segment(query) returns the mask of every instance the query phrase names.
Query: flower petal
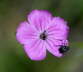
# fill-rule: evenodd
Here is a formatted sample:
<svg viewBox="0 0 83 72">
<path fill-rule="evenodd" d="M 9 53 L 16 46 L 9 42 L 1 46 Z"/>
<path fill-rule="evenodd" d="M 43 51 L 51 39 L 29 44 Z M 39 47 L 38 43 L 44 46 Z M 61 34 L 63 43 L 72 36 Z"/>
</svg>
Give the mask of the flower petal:
<svg viewBox="0 0 83 72">
<path fill-rule="evenodd" d="M 47 11 L 43 10 L 45 11 L 41 10 L 34 10 L 28 15 L 28 19 L 29 23 L 34 25 L 37 30 L 42 31 L 40 30 L 45 30 L 46 26 L 48 26 L 49 22 L 51 19 L 51 14 Z"/>
<path fill-rule="evenodd" d="M 46 47 L 48 51 L 54 55 L 54 56 L 59 57 L 63 56 L 59 51 L 60 45 L 56 45 L 57 42 L 51 41 L 52 40 L 47 40 L 46 43 Z"/>
<path fill-rule="evenodd" d="M 50 24 L 49 28 L 47 29 L 48 35 L 56 38 L 57 39 L 67 39 L 69 29 L 67 25 L 67 22 L 62 19 L 63 18 L 58 17 L 54 17 L 51 23 Z"/>
<path fill-rule="evenodd" d="M 65 46 L 69 46 L 69 41 L 67 40 L 62 40 L 63 45 Z"/>
<path fill-rule="evenodd" d="M 43 60 L 46 56 L 46 50 L 44 42 L 41 40 L 36 40 L 31 43 L 26 45 L 24 45 L 24 49 L 26 53 L 29 57 L 31 60 Z"/>
<path fill-rule="evenodd" d="M 53 37 L 51 37 L 47 39 L 55 43 L 55 45 L 56 45 L 63 46 L 61 45 L 65 46 L 69 46 L 69 44 L 68 40 L 60 40 Z"/>
<path fill-rule="evenodd" d="M 27 44 L 29 40 L 34 39 L 37 37 L 37 31 L 29 24 L 25 21 L 26 22 L 21 22 L 21 23 L 17 29 L 16 35 L 16 39 L 22 44 Z"/>
</svg>

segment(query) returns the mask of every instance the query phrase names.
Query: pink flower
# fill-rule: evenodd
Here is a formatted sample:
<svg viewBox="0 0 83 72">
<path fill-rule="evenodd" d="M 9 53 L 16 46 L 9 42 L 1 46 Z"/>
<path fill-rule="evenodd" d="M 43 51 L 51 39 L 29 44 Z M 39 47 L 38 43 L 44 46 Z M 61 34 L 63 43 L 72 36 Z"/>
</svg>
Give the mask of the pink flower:
<svg viewBox="0 0 83 72">
<path fill-rule="evenodd" d="M 26 53 L 29 57 L 30 59 L 35 60 L 43 60 L 46 56 L 46 52 L 47 50 L 55 56 L 58 57 L 60 57 L 64 55 L 64 51 L 65 52 L 69 49 L 68 46 L 68 41 L 67 39 L 69 28 L 67 25 L 67 22 L 63 20 L 65 19 L 58 17 L 53 17 L 48 11 L 42 10 L 33 10 L 27 17 L 27 21 L 22 22 L 18 27 L 17 30 L 16 37 L 19 43 L 23 44 L 24 48 L 24 49 Z"/>
</svg>

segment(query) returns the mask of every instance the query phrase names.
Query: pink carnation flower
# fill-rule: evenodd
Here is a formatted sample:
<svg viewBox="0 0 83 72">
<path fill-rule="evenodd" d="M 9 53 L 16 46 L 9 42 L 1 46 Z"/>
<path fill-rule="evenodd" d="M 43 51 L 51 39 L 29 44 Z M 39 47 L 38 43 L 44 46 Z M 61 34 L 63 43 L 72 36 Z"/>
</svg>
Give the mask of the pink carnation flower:
<svg viewBox="0 0 83 72">
<path fill-rule="evenodd" d="M 48 11 L 42 10 L 33 10 L 27 17 L 27 21 L 25 21 L 21 23 L 20 24 L 17 29 L 16 38 L 20 44 L 21 43 L 24 47 L 24 49 L 26 53 L 29 57 L 30 59 L 35 60 L 43 60 L 46 56 L 46 52 L 47 50 L 55 56 L 58 57 L 60 57 L 64 55 L 64 52 L 68 51 L 69 47 L 68 49 L 68 42 L 67 38 L 69 29 L 67 25 L 67 23 L 63 18 L 57 17 L 53 17 Z"/>
</svg>

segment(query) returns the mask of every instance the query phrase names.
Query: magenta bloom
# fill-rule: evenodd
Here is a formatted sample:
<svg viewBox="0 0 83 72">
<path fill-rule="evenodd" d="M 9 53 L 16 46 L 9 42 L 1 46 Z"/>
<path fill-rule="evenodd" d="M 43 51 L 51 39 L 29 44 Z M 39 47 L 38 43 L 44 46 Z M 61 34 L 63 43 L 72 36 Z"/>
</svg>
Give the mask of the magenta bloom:
<svg viewBox="0 0 83 72">
<path fill-rule="evenodd" d="M 22 22 L 17 29 L 16 37 L 20 44 L 21 43 L 24 47 L 24 49 L 26 53 L 29 57 L 30 59 L 35 60 L 43 60 L 46 56 L 46 52 L 47 50 L 55 56 L 58 57 L 60 57 L 64 55 L 64 51 L 65 53 L 68 49 L 68 42 L 67 38 L 69 29 L 67 25 L 67 22 L 63 19 L 59 17 L 53 17 L 48 11 L 40 10 L 33 10 L 27 17 L 27 21 Z"/>
</svg>

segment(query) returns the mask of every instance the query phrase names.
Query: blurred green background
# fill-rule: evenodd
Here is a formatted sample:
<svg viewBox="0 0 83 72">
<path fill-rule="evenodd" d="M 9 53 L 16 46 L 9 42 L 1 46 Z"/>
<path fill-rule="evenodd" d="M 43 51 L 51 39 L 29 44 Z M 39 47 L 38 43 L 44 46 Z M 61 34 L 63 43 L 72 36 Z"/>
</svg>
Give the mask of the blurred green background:
<svg viewBox="0 0 83 72">
<path fill-rule="evenodd" d="M 83 72 L 83 0 L 0 0 L 0 72 Z M 31 61 L 26 55 L 24 51 L 22 46 L 16 41 L 15 35 L 16 29 L 20 21 L 22 21 L 26 20 L 26 15 L 33 9 L 44 9 L 48 10 L 55 16 L 60 16 L 67 20 L 70 27 L 69 42 L 70 40 L 70 50 L 67 54 L 67 55 L 62 58 L 57 58 L 52 55 L 48 53 L 46 59 L 42 61 Z"/>
</svg>

